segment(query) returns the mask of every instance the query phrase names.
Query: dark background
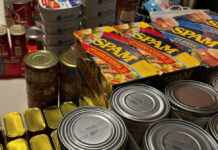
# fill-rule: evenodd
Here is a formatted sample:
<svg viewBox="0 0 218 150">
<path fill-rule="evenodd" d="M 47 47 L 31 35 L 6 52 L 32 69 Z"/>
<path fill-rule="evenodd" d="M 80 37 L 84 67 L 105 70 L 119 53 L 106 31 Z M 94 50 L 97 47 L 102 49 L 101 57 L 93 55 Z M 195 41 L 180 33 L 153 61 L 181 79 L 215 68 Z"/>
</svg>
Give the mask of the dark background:
<svg viewBox="0 0 218 150">
<path fill-rule="evenodd" d="M 197 0 L 196 5 L 196 7 L 194 8 L 201 9 L 208 9 L 214 11 L 218 13 L 218 0 Z"/>
</svg>

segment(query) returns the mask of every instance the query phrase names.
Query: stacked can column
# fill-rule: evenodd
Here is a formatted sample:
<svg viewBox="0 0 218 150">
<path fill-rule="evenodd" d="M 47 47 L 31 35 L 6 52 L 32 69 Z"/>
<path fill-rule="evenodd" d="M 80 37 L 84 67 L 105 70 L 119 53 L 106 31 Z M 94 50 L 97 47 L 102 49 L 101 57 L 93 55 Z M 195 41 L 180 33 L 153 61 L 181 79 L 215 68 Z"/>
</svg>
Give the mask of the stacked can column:
<svg viewBox="0 0 218 150">
<path fill-rule="evenodd" d="M 40 51 L 36 51 L 31 53 L 29 53 L 24 57 L 25 73 L 26 83 L 27 87 L 28 105 L 30 107 L 38 107 L 42 108 L 51 105 L 57 105 L 58 103 L 58 57 L 52 52 L 44 50 Z"/>
<path fill-rule="evenodd" d="M 74 50 L 72 49 L 68 49 L 61 53 L 60 58 L 60 67 L 61 71 L 60 82 L 60 101 L 61 103 L 65 101 L 74 101 L 78 106 L 78 101 L 79 91 L 81 84 L 81 77 L 77 69 L 77 63 L 76 54 Z"/>
</svg>

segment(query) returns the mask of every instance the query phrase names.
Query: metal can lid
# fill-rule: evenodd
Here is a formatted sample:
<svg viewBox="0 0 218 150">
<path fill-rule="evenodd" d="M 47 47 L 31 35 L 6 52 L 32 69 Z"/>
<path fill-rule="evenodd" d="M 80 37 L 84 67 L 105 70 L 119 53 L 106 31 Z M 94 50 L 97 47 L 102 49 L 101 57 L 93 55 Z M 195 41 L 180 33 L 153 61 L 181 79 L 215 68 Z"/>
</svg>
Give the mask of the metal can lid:
<svg viewBox="0 0 218 150">
<path fill-rule="evenodd" d="M 214 115 L 210 120 L 209 123 L 209 127 L 210 131 L 215 139 L 218 141 L 218 114 Z"/>
<path fill-rule="evenodd" d="M 21 114 L 17 112 L 11 112 L 13 113 L 9 113 L 5 115 L 4 116 L 3 118 L 5 126 L 7 136 L 11 138 L 23 136 L 25 132 L 24 125 L 22 119 Z"/>
<path fill-rule="evenodd" d="M 58 125 L 61 120 L 63 116 L 61 112 L 59 107 L 55 106 L 52 106 L 48 107 L 44 109 L 43 110 L 44 115 L 47 123 L 48 127 L 52 129 L 57 129 L 58 127 Z"/>
<path fill-rule="evenodd" d="M 12 3 L 17 4 L 24 4 L 28 2 L 31 2 L 31 0 L 13 0 Z"/>
<path fill-rule="evenodd" d="M 58 58 L 56 54 L 50 51 L 44 50 L 40 50 L 38 51 L 32 52 L 25 55 L 24 58 L 24 63 L 28 66 L 35 69 L 48 69 L 53 67 L 57 65 L 58 63 Z"/>
<path fill-rule="evenodd" d="M 218 91 L 218 75 L 217 75 L 212 79 L 211 83 L 214 88 Z"/>
<path fill-rule="evenodd" d="M 65 65 L 65 66 L 72 67 L 77 67 L 77 60 L 76 53 L 74 49 L 68 49 L 64 51 L 60 54 L 59 58 L 61 63 Z"/>
<path fill-rule="evenodd" d="M 43 32 L 41 28 L 35 26 L 31 26 L 33 27 L 28 27 L 30 28 L 26 29 L 26 38 L 32 39 L 36 39 L 41 41 L 42 40 Z"/>
<path fill-rule="evenodd" d="M 31 138 L 30 140 L 30 144 L 31 150 L 53 150 L 53 149 L 48 136 L 44 134 L 39 134 L 41 135 L 37 135 Z"/>
<path fill-rule="evenodd" d="M 52 132 L 51 135 L 52 140 L 55 148 L 55 150 L 61 150 L 60 146 L 57 135 L 57 130 L 56 130 Z"/>
<path fill-rule="evenodd" d="M 134 85 L 130 85 L 124 86 L 115 90 L 112 94 L 111 99 L 110 97 L 111 103 L 111 105 L 114 111 L 116 111 L 118 114 L 127 119 L 139 122 L 143 122 L 147 123 L 155 121 L 163 118 L 166 117 L 169 112 L 170 108 L 170 105 L 168 100 L 164 94 L 158 90 L 150 86 L 141 84 L 132 84 Z"/>
<path fill-rule="evenodd" d="M 212 87 L 208 85 L 201 82 L 189 80 L 180 80 L 170 83 L 165 89 L 165 93 L 171 103 L 181 109 L 191 112 L 204 114 L 207 113 L 212 113 L 217 112 L 218 108 L 218 94 L 216 90 Z"/>
<path fill-rule="evenodd" d="M 4 25 L 0 25 L 0 35 L 4 35 L 7 34 L 7 27 Z"/>
<path fill-rule="evenodd" d="M 61 112 L 64 114 L 62 115 L 65 115 L 78 107 L 76 105 L 74 102 L 68 101 L 63 103 L 60 105 Z"/>
<path fill-rule="evenodd" d="M 14 36 L 19 35 L 24 35 L 25 34 L 25 30 L 24 26 L 20 25 L 12 25 L 9 29 L 10 31 L 11 36 L 12 35 L 16 35 Z"/>
<path fill-rule="evenodd" d="M 13 150 L 17 149 L 24 150 L 29 150 L 27 142 L 25 139 L 20 138 L 9 142 L 7 145 L 7 150 Z"/>
<path fill-rule="evenodd" d="M 31 109 L 27 109 L 24 113 L 24 116 L 27 127 L 30 132 L 35 132 L 44 130 L 46 127 L 45 121 L 42 114 L 41 110 L 38 108 L 29 108 Z"/>
<path fill-rule="evenodd" d="M 92 106 L 85 106 L 74 110 L 67 114 L 62 120 L 59 125 L 58 130 L 58 137 L 60 144 L 63 149 L 74 149 L 95 150 L 119 150 L 123 146 L 127 139 L 127 130 L 123 121 L 120 117 L 113 112 L 102 107 Z"/>
<path fill-rule="evenodd" d="M 216 150 L 218 146 L 216 142 L 208 133 L 198 126 L 194 124 L 187 121 L 175 119 L 165 119 L 152 124 L 148 129 L 145 134 L 144 141 L 144 146 L 149 150 L 161 150 L 165 149 L 168 150 L 172 149 L 187 150 Z"/>
</svg>

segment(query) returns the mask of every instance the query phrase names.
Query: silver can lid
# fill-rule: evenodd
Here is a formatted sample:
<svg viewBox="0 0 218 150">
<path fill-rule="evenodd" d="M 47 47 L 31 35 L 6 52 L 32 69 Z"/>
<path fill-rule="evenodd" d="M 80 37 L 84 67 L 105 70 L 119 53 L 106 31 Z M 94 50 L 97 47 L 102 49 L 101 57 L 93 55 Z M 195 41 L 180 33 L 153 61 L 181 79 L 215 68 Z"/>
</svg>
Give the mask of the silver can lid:
<svg viewBox="0 0 218 150">
<path fill-rule="evenodd" d="M 209 128 L 214 138 L 218 141 L 218 114 L 215 115 L 210 119 L 209 124 Z"/>
<path fill-rule="evenodd" d="M 40 41 L 42 41 L 43 33 L 42 29 L 38 27 L 34 26 L 31 26 L 33 27 L 28 27 L 30 28 L 26 29 L 26 38 L 32 39 L 36 39 Z"/>
<path fill-rule="evenodd" d="M 165 93 L 168 98 L 172 104 L 181 109 L 184 110 L 191 112 L 204 114 L 209 113 L 214 113 L 218 111 L 218 92 L 211 86 L 201 82 L 189 80 L 181 80 L 170 83 L 165 89 Z"/>
<path fill-rule="evenodd" d="M 155 123 L 151 126 L 148 129 L 145 134 L 144 141 L 144 147 L 149 150 L 217 150 L 218 146 L 216 142 L 208 133 L 198 126 L 189 122 L 183 120 L 173 119 L 165 119 Z"/>
<path fill-rule="evenodd" d="M 112 94 L 111 98 L 110 99 L 111 101 L 111 105 L 114 111 L 116 112 L 121 116 L 127 119 L 139 122 L 149 123 L 163 118 L 166 117 L 169 112 L 170 108 L 170 106 L 169 102 L 167 98 L 163 93 L 156 89 L 150 86 L 141 84 L 132 84 L 134 85 L 129 85 L 116 89 L 115 90 Z"/>
<path fill-rule="evenodd" d="M 101 107 L 91 106 L 83 107 L 74 110 L 67 114 L 62 120 L 59 125 L 58 130 L 58 137 L 60 144 L 63 149 L 67 149 L 69 150 L 73 149 L 94 150 L 119 150 L 123 146 L 127 139 L 127 131 L 124 123 L 120 117 L 113 112 Z"/>
<path fill-rule="evenodd" d="M 218 91 L 218 75 L 217 75 L 213 78 L 211 83 L 214 88 Z"/>
</svg>

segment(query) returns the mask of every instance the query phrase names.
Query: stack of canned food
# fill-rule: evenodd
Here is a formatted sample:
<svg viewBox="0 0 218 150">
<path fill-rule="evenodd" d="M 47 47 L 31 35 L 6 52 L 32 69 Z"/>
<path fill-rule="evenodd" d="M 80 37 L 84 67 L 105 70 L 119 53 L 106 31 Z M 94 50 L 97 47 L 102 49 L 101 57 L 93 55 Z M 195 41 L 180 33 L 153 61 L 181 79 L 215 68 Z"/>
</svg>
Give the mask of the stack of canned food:
<svg viewBox="0 0 218 150">
<path fill-rule="evenodd" d="M 73 43 L 73 33 L 74 31 L 79 29 L 80 27 L 80 13 L 81 9 L 80 5 L 81 5 L 79 0 L 74 0 L 58 1 L 54 1 L 48 0 L 50 1 L 43 0 L 39 0 L 39 8 L 41 15 L 43 23 L 43 27 L 45 34 L 45 40 L 47 49 L 57 53 L 59 54 L 61 50 L 63 50 L 69 48 Z"/>
<path fill-rule="evenodd" d="M 113 25 L 115 21 L 116 9 L 116 0 L 91 0 L 93 1 L 87 0 L 82 0 L 82 25 L 84 28 L 88 28 L 101 26 L 108 25 Z"/>
</svg>

